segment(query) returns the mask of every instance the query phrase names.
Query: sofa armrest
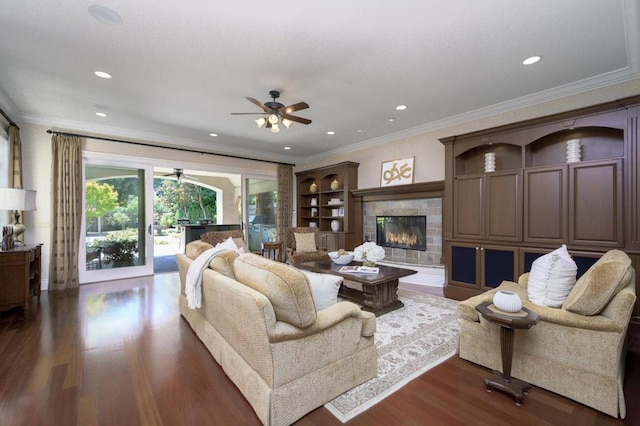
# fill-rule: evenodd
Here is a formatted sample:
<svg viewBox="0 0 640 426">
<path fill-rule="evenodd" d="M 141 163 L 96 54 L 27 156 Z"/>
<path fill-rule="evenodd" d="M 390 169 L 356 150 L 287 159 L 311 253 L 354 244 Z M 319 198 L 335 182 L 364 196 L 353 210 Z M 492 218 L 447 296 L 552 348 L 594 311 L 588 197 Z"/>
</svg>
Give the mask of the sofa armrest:
<svg viewBox="0 0 640 426">
<path fill-rule="evenodd" d="M 363 311 L 354 303 L 343 301 L 330 306 L 317 312 L 317 316 L 316 321 L 306 328 L 300 328 L 279 320 L 269 337 L 271 343 L 276 343 L 294 340 L 320 333 L 342 322 L 351 318 L 361 322 L 361 331 L 360 335 L 365 336 L 373 335 L 375 331 L 375 315 Z"/>
<path fill-rule="evenodd" d="M 530 273 L 528 272 L 521 274 L 520 277 L 518 279 L 518 285 L 523 286 L 521 287 L 527 288 L 528 284 L 528 281 Z"/>
</svg>

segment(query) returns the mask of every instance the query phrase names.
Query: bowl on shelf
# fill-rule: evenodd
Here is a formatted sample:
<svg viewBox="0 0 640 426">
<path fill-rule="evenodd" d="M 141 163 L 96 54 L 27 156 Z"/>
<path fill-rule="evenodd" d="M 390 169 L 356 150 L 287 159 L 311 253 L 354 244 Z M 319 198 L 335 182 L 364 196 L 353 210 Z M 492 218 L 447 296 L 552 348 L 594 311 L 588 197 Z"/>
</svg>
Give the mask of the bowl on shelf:
<svg viewBox="0 0 640 426">
<path fill-rule="evenodd" d="M 328 253 L 328 254 L 332 261 L 334 263 L 342 265 L 346 265 L 353 261 L 354 255 L 352 252 L 348 252 L 345 254 L 341 254 L 340 255 L 338 251 L 333 251 Z"/>
</svg>

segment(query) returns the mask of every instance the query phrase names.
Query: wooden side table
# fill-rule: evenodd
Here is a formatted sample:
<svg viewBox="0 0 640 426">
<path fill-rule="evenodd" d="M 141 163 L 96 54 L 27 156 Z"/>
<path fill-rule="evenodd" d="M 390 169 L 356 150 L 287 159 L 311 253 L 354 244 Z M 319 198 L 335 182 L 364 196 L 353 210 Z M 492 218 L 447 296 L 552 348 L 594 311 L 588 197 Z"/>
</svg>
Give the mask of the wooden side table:
<svg viewBox="0 0 640 426">
<path fill-rule="evenodd" d="M 270 243 L 262 243 L 262 255 L 267 258 L 275 260 L 282 263 L 284 258 L 283 253 L 283 242 L 272 242 Z"/>
<path fill-rule="evenodd" d="M 40 301 L 41 271 L 41 245 L 27 245 L 16 247 L 12 249 L 0 251 L 0 311 L 19 306 L 23 307 L 24 316 L 27 320 L 30 316 L 30 307 L 33 295 Z"/>
<path fill-rule="evenodd" d="M 494 389 L 500 390 L 511 395 L 515 398 L 516 405 L 521 406 L 527 391 L 532 386 L 524 381 L 511 377 L 511 371 L 513 354 L 514 338 L 514 329 L 528 329 L 538 323 L 540 318 L 538 314 L 526 308 L 521 308 L 526 315 L 518 316 L 491 309 L 490 306 L 493 307 L 491 302 L 484 302 L 476 306 L 476 310 L 488 321 L 501 327 L 500 332 L 501 355 L 502 361 L 502 373 L 494 369 L 492 377 L 483 379 L 488 392 Z"/>
</svg>

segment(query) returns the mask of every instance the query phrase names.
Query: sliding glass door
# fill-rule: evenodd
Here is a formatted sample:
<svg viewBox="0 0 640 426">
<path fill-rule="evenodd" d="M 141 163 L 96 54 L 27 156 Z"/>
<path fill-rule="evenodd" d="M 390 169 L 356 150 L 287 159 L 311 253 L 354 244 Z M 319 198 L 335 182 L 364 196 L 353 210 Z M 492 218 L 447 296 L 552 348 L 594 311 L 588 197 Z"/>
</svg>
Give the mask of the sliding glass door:
<svg viewBox="0 0 640 426">
<path fill-rule="evenodd" d="M 262 243 L 275 241 L 276 237 L 277 195 L 277 181 L 268 179 L 246 178 L 247 210 L 247 230 L 248 246 L 251 252 L 260 252 L 262 248 Z"/>
<path fill-rule="evenodd" d="M 84 210 L 79 264 L 80 282 L 85 283 L 133 277 L 153 274 L 153 175 L 151 167 L 141 167 L 129 166 L 121 160 L 85 159 L 83 204 Z"/>
</svg>

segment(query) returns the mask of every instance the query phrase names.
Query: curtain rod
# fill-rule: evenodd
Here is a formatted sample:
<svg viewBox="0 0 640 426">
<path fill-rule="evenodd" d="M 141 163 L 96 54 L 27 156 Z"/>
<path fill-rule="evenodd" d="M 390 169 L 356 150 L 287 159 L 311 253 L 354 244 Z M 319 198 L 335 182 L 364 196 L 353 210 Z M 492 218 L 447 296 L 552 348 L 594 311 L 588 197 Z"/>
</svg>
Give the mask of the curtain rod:
<svg viewBox="0 0 640 426">
<path fill-rule="evenodd" d="M 166 149 L 187 152 L 212 155 L 238 159 L 262 162 L 291 166 L 295 166 L 295 164 L 278 162 L 276 161 L 261 159 L 239 156 L 235 155 L 203 151 L 193 149 L 159 145 L 148 143 L 139 142 L 122 140 L 97 136 L 63 132 L 51 130 L 47 130 L 47 134 L 53 134 L 88 138 L 93 139 L 106 141 L 123 143 L 142 146 Z"/>
<path fill-rule="evenodd" d="M 19 130 L 19 128 L 15 122 L 8 116 L 2 108 L 0 108 L 0 113 L 8 122 L 10 126 L 14 126 L 15 127 Z"/>
</svg>

